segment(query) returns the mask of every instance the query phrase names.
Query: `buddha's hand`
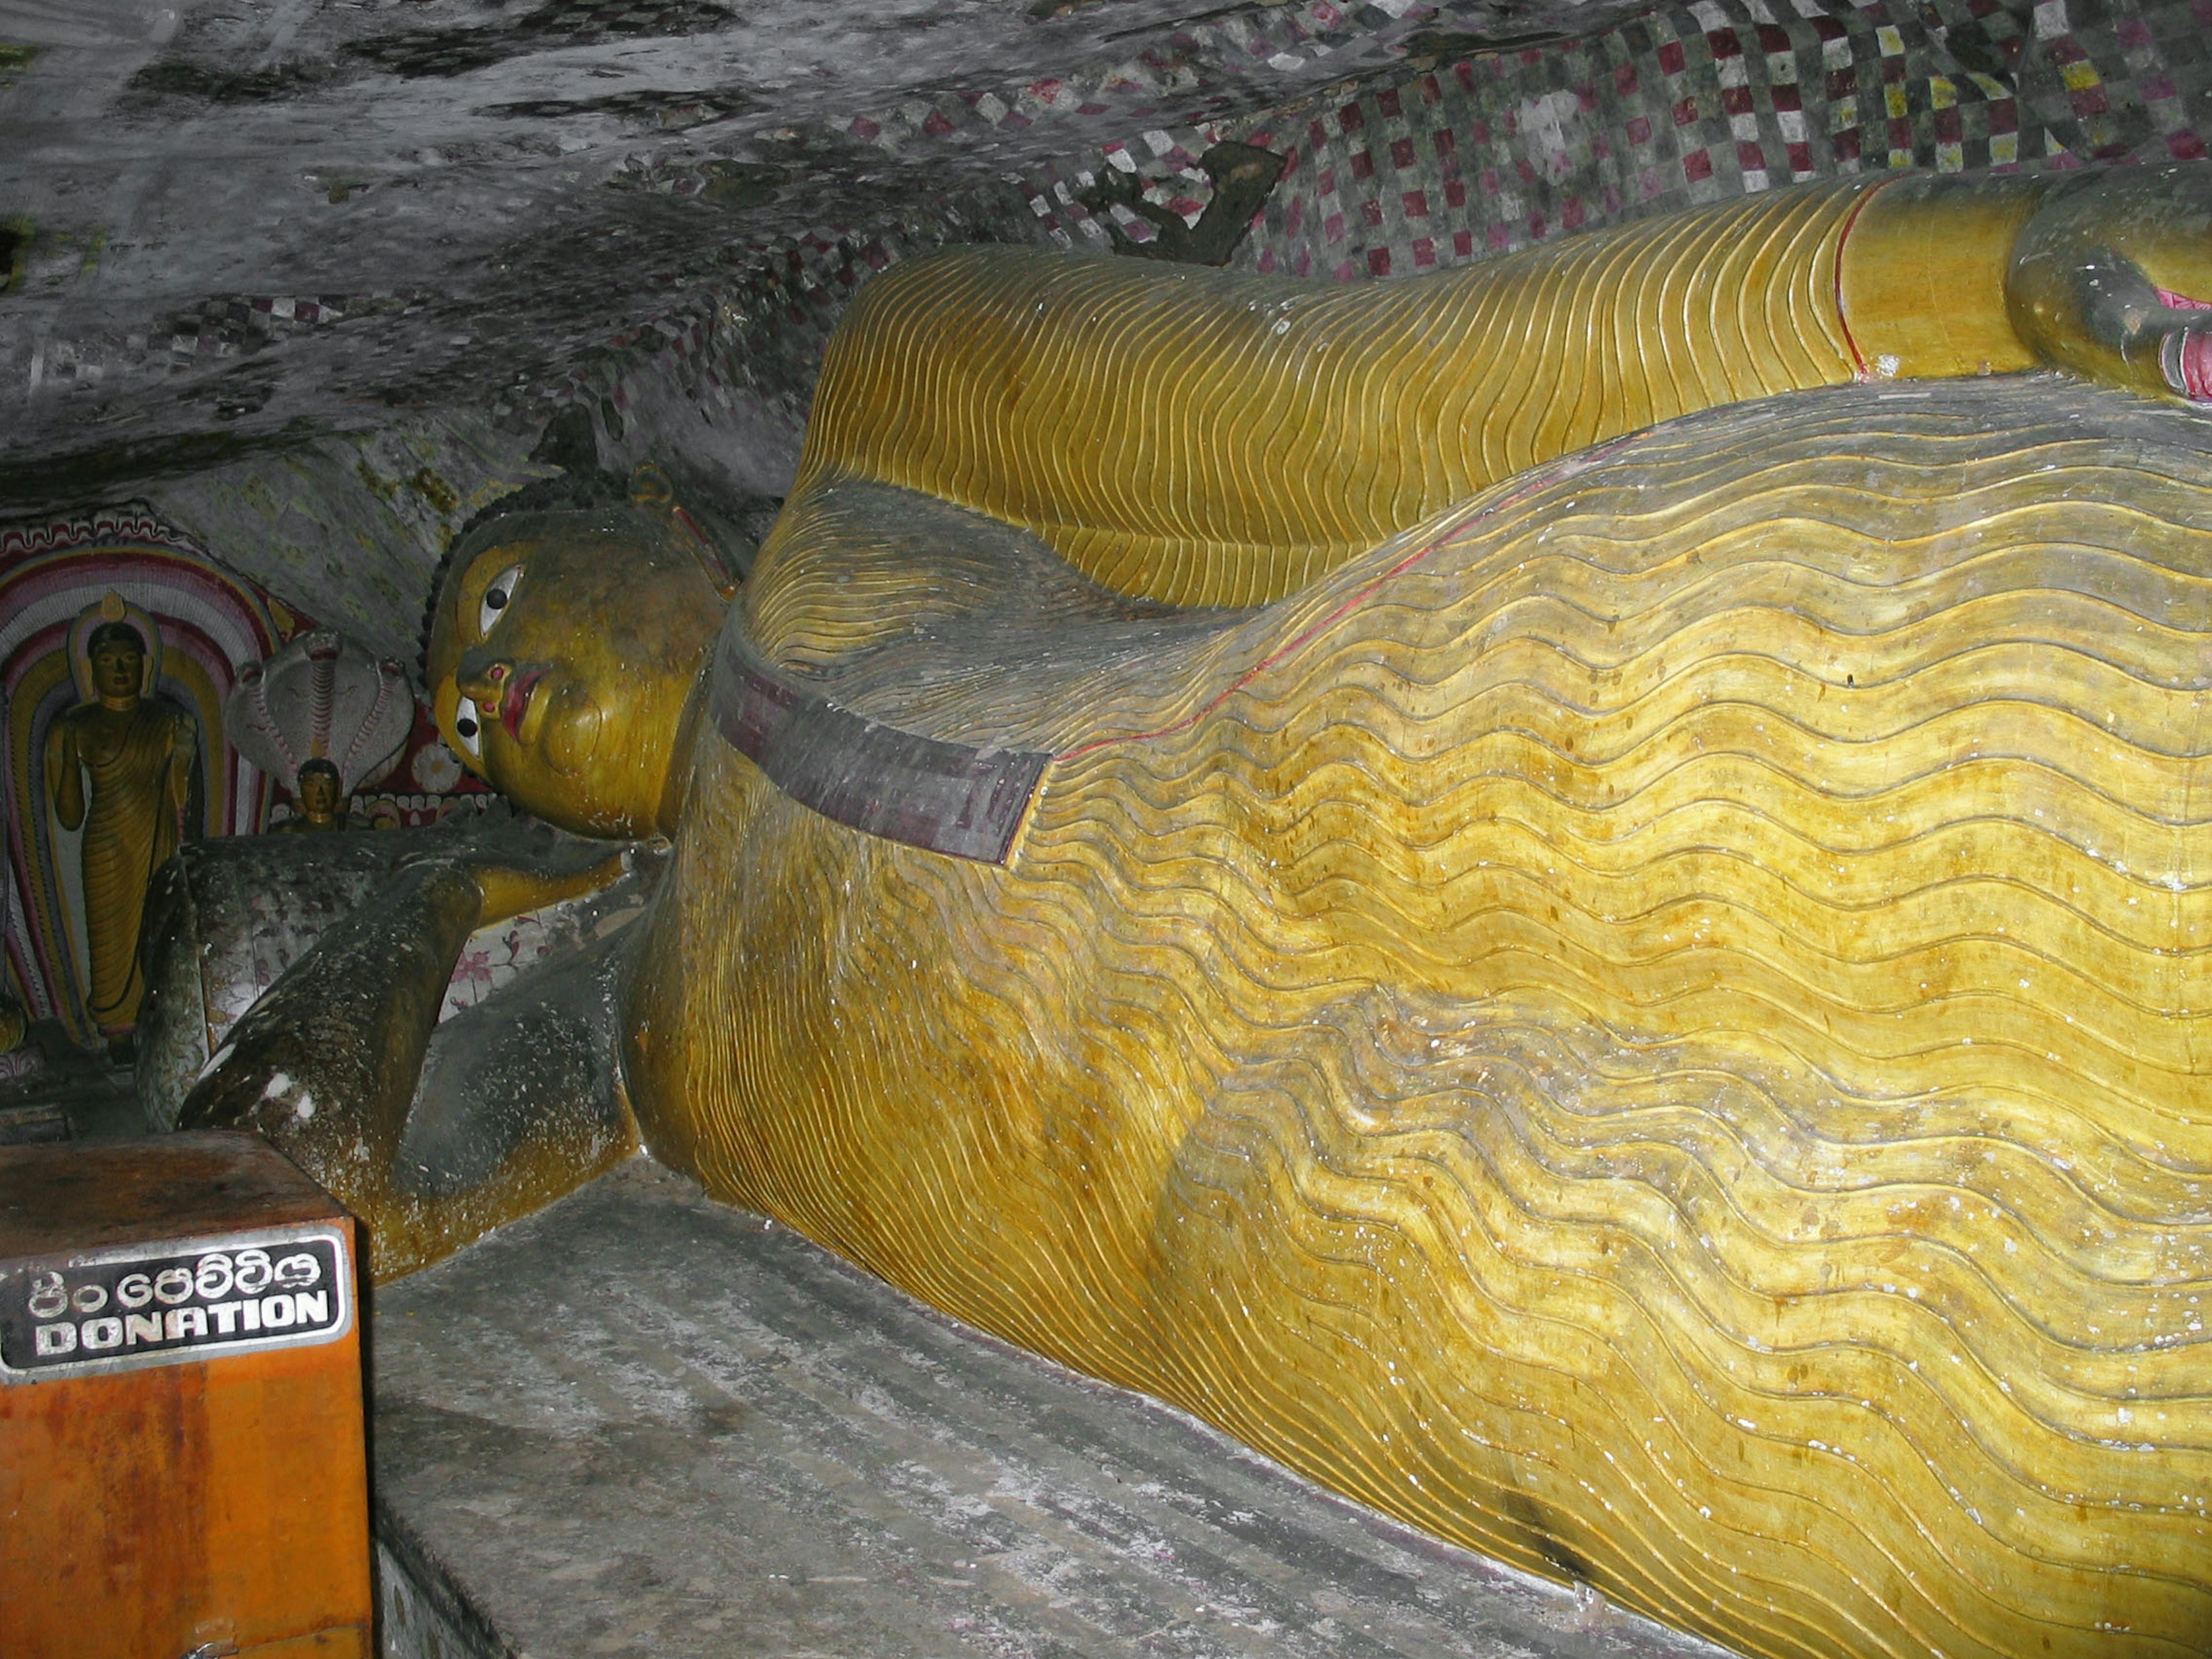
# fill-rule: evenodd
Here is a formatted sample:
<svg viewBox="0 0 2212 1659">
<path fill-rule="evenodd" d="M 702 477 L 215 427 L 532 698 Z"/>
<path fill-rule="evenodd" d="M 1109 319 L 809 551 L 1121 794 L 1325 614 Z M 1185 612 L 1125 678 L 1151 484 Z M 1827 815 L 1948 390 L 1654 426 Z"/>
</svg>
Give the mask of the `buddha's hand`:
<svg viewBox="0 0 2212 1659">
<path fill-rule="evenodd" d="M 2094 380 L 2201 405 L 2212 405 L 2212 167 L 2185 163 L 2165 167 L 2112 169 L 2075 176 L 2057 186 L 2027 222 L 2016 243 L 2007 280 L 2007 302 L 2013 325 L 2024 343 L 2045 361 Z"/>
<path fill-rule="evenodd" d="M 629 874 L 636 862 L 635 848 L 625 846 L 608 853 L 602 846 L 571 839 L 556 854 L 538 861 L 523 862 L 495 855 L 471 855 L 458 860 L 459 866 L 472 878 L 482 902 L 476 926 L 485 926 L 532 910 L 598 893 Z"/>
</svg>

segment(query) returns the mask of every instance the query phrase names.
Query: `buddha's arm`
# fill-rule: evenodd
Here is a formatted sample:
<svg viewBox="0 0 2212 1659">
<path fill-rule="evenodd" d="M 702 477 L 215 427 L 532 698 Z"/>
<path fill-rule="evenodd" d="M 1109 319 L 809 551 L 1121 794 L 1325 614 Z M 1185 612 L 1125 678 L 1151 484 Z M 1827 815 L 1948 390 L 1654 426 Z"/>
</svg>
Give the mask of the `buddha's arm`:
<svg viewBox="0 0 2212 1659">
<path fill-rule="evenodd" d="M 519 913 L 599 890 L 621 872 L 619 855 L 585 868 L 545 871 L 444 858 L 406 867 L 357 912 L 328 931 L 243 1018 L 182 1106 L 179 1127 L 246 1127 L 261 1133 L 368 1223 L 378 1276 L 419 1265 L 573 1187 L 605 1161 L 605 1148 L 567 1146 L 554 1121 L 527 1130 L 505 1163 L 522 1176 L 506 1183 L 505 1203 L 489 1202 L 482 1183 L 429 1194 L 398 1167 L 417 1085 L 455 961 L 473 931 Z"/>
<path fill-rule="evenodd" d="M 86 807 L 75 724 L 65 719 L 56 722 L 48 740 L 46 757 L 46 780 L 48 793 L 57 820 L 64 830 L 74 831 L 83 826 Z"/>
<path fill-rule="evenodd" d="M 1035 531 L 1092 577 L 1123 592 L 1185 604 L 1257 603 L 1297 590 L 1325 568 L 1504 477 L 1600 441 L 1707 407 L 1863 377 L 1973 374 L 2055 362 L 2107 380 L 2131 374 L 2075 351 L 2080 304 L 2026 339 L 2015 258 L 2046 241 L 2059 282 L 2078 264 L 2038 209 L 2063 197 L 2107 228 L 2155 212 L 2142 182 L 2095 176 L 2075 182 L 2006 179 L 1857 181 L 1784 191 L 1644 221 L 1410 282 L 1334 286 L 991 248 L 968 249 L 902 267 L 862 291 L 830 347 L 810 427 L 799 489 L 842 474 L 924 490 Z M 760 562 L 771 574 L 781 541 L 772 535 Z"/>
</svg>

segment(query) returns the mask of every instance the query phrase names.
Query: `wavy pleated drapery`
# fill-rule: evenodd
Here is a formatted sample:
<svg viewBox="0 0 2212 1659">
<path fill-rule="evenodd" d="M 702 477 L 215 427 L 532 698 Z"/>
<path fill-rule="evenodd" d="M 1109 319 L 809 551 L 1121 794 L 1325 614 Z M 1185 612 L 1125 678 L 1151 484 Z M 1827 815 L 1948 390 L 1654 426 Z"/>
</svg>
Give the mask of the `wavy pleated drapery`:
<svg viewBox="0 0 2212 1659">
<path fill-rule="evenodd" d="M 1091 578 L 1118 592 L 1183 605 L 1243 605 L 1282 598 L 1408 525 L 1535 462 L 1699 408 L 1850 379 L 1855 370 L 1837 301 L 1838 247 L 1867 186 L 1856 182 L 1654 220 L 1410 283 L 1334 286 L 1108 258 L 1054 262 L 1019 249 L 975 248 L 904 266 L 862 290 L 828 351 L 799 485 L 840 473 L 932 494 L 1036 532 Z"/>
<path fill-rule="evenodd" d="M 755 639 L 864 716 L 958 741 L 1054 751 L 1006 868 L 893 845 L 808 811 L 709 733 L 638 994 L 632 1085 L 659 1103 L 654 1150 L 961 1317 L 1091 1372 L 1172 1399 L 1310 1475 L 1422 1527 L 1764 1656 L 2173 1658 L 2212 1649 L 2212 446 L 2199 419 L 2040 379 L 1891 391 L 1852 387 L 1697 415 L 1433 512 L 1259 611 L 1155 625 L 1110 610 L 1022 633 L 1029 544 L 984 537 L 915 577 L 917 623 L 890 626 L 880 583 L 835 581 L 912 532 L 902 491 L 973 461 L 957 499 L 1028 527 L 1109 585 L 1148 594 L 1268 595 L 1290 577 L 1239 574 L 1241 537 L 1271 534 L 1262 507 L 1206 522 L 1124 582 L 1026 510 L 955 386 L 928 381 L 942 433 L 851 441 L 761 562 Z M 1311 547 L 1365 533 L 1352 510 Z M 1132 511 L 1115 545 L 1158 535 Z"/>
</svg>

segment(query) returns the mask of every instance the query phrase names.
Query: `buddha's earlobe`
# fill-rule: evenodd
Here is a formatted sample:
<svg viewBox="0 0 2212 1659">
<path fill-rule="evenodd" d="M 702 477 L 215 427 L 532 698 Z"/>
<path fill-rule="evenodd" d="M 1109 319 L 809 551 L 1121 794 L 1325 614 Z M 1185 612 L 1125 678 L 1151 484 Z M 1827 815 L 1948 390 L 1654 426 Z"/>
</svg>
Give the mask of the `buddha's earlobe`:
<svg viewBox="0 0 2212 1659">
<path fill-rule="evenodd" d="M 631 504 L 659 521 L 673 541 L 685 547 L 696 557 L 703 573 L 726 605 L 734 598 L 739 583 L 724 566 L 720 553 L 708 536 L 677 498 L 673 484 L 665 470 L 655 462 L 641 462 L 631 473 L 629 483 Z"/>
</svg>

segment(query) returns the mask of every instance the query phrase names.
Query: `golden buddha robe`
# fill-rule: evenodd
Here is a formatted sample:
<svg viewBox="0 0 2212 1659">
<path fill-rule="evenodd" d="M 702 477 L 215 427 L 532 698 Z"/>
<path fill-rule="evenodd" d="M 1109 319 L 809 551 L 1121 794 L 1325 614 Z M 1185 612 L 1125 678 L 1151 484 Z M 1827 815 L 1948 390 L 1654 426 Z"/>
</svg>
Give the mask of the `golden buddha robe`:
<svg viewBox="0 0 2212 1659">
<path fill-rule="evenodd" d="M 2004 276 L 2014 235 L 2039 201 L 2035 180 L 1985 180 L 1980 195 L 1848 180 L 1652 219 L 1402 283 L 1329 285 L 1097 258 L 1055 260 L 1012 248 L 975 248 L 903 265 L 862 289 L 830 343 L 794 495 L 833 476 L 860 477 L 932 494 L 1034 532 L 1092 579 L 1117 592 L 1182 605 L 1242 605 L 1279 599 L 1428 514 L 1546 459 L 1703 408 L 1872 375 L 1976 374 L 2033 365 L 2007 321 Z"/>
<path fill-rule="evenodd" d="M 701 720 L 675 860 L 633 983 L 626 1072 L 646 1145 L 725 1198 L 770 1213 L 949 1312 L 1080 1370 L 1170 1399 L 1314 1478 L 1444 1537 L 1775 1659 L 2172 1659 L 2212 1648 L 2212 449 L 2201 416 L 2055 379 L 1849 388 L 1875 336 L 1888 366 L 2023 367 L 2002 335 L 2002 232 L 1958 251 L 1988 277 L 1955 339 L 1848 301 L 1905 277 L 1851 267 L 1846 236 L 1869 191 L 1848 185 L 1651 222 L 1452 277 L 1325 294 L 1251 279 L 972 249 L 901 269 L 863 292 L 827 362 L 799 481 L 740 601 L 750 650 L 854 716 L 940 742 L 1051 755 L 1003 866 L 900 845 L 810 811 Z M 1116 605 L 1083 577 L 1133 600 L 1260 604 L 1210 618 Z"/>
<path fill-rule="evenodd" d="M 1887 403 L 1872 388 L 1705 415 L 1632 441 L 1598 465 L 1500 488 L 1273 606 L 1148 653 L 1086 652 L 1079 633 L 960 687 L 927 683 L 942 644 L 900 646 L 884 626 L 866 552 L 895 538 L 896 501 L 787 554 L 755 600 L 818 652 L 843 629 L 869 642 L 860 714 L 945 739 L 1056 752 L 1005 868 L 878 840 L 809 811 L 709 733 L 633 996 L 626 1076 L 653 1152 L 964 1320 L 1083 1370 L 1170 1399 L 1312 1477 L 1440 1535 L 1766 1656 L 2179 1659 L 2212 1632 L 2212 1117 L 2205 1079 L 2212 1016 L 2212 453 L 2193 419 L 2045 383 Z"/>
<path fill-rule="evenodd" d="M 81 866 L 88 960 L 88 1012 L 104 1035 L 119 1036 L 134 1027 L 144 987 L 139 957 L 140 927 L 148 883 L 176 848 L 196 737 L 190 715 L 150 697 L 140 697 L 128 714 L 94 702 L 80 705 L 64 715 L 76 759 L 88 776 L 82 822 Z M 48 783 L 50 799 L 61 795 L 60 768 L 67 762 L 61 731 L 49 739 Z"/>
</svg>

